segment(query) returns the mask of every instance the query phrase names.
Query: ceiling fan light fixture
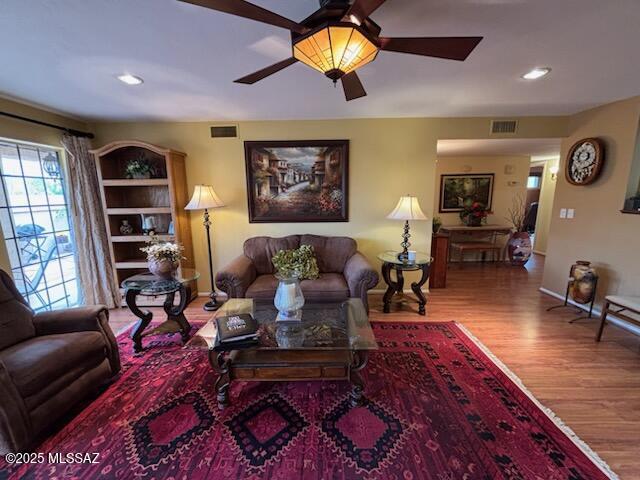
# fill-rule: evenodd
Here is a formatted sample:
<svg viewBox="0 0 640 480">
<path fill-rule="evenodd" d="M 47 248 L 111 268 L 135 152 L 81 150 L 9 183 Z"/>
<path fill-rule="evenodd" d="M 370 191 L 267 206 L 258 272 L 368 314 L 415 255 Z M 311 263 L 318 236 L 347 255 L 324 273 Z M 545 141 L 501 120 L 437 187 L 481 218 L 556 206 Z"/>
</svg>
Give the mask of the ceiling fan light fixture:
<svg viewBox="0 0 640 480">
<path fill-rule="evenodd" d="M 326 25 L 296 40 L 293 46 L 293 56 L 303 63 L 321 72 L 333 80 L 336 81 L 343 76 L 369 63 L 375 59 L 379 49 L 376 43 L 363 31 L 357 25 L 348 23 Z"/>
</svg>

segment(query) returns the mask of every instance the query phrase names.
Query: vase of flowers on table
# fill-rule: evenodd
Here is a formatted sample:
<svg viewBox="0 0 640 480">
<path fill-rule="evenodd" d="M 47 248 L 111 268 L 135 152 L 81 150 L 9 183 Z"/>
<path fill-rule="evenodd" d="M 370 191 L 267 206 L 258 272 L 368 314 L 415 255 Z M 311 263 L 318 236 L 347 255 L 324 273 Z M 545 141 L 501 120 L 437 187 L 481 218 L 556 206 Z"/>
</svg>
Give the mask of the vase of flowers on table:
<svg viewBox="0 0 640 480">
<path fill-rule="evenodd" d="M 463 208 L 460 214 L 460 218 L 465 225 L 470 226 L 481 226 L 483 222 L 487 217 L 490 212 L 483 203 L 477 201 L 472 198 L 466 198 L 463 203 Z"/>
<path fill-rule="evenodd" d="M 276 276 L 279 281 L 274 300 L 274 304 L 279 313 L 277 320 L 282 321 L 301 321 L 301 310 L 305 301 L 300 285 L 300 281 L 306 279 L 315 279 L 319 277 L 319 271 L 313 247 L 309 245 L 302 245 L 298 249 L 288 250 L 281 250 L 272 257 L 272 262 L 277 271 Z"/>
<path fill-rule="evenodd" d="M 169 279 L 174 277 L 179 265 L 180 260 L 185 259 L 182 255 L 184 247 L 177 243 L 159 241 L 154 236 L 148 246 L 139 249 L 147 255 L 148 267 L 149 271 L 156 276 L 165 279 Z"/>
<path fill-rule="evenodd" d="M 513 225 L 513 230 L 507 243 L 507 250 L 510 262 L 515 266 L 524 266 L 530 258 L 533 250 L 530 235 L 525 226 L 526 212 L 526 204 L 524 196 L 520 195 L 513 198 L 513 205 L 508 211 L 508 217 L 505 218 Z"/>
</svg>

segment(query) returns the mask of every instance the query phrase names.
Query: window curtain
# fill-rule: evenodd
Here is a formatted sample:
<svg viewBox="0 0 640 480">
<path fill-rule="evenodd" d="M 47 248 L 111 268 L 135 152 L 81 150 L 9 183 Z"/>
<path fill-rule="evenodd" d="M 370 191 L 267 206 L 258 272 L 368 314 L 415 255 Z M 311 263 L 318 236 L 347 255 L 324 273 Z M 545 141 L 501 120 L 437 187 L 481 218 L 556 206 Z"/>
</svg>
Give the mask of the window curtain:
<svg viewBox="0 0 640 480">
<path fill-rule="evenodd" d="M 107 235 L 104 224 L 103 208 L 101 203 L 97 173 L 93 157 L 90 152 L 91 144 L 88 138 L 63 134 L 62 144 L 67 154 L 70 206 L 74 218 L 73 225 L 76 247 L 76 257 L 82 305 L 104 304 L 110 309 L 120 305 L 120 293 L 115 281 L 109 251 Z"/>
</svg>

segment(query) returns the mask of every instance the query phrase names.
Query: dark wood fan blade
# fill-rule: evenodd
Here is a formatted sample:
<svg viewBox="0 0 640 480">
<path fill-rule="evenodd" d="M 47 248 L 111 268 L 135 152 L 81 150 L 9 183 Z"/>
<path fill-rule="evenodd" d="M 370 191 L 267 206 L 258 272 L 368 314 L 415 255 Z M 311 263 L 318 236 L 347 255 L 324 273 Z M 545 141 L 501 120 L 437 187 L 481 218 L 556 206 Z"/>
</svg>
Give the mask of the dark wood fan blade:
<svg viewBox="0 0 640 480">
<path fill-rule="evenodd" d="M 431 38 L 427 37 L 407 38 L 396 38 L 380 37 L 379 39 L 382 50 L 413 54 L 463 61 L 464 62 L 484 37 L 437 37 Z"/>
<path fill-rule="evenodd" d="M 235 80 L 235 83 L 249 84 L 253 84 L 299 61 L 293 57 L 287 59 L 262 69 L 239 79 Z"/>
<path fill-rule="evenodd" d="M 356 72 L 354 71 L 343 76 L 341 79 L 342 84 L 346 100 L 349 101 L 366 96 L 367 94 Z"/>
<path fill-rule="evenodd" d="M 345 15 L 344 19 L 349 21 L 351 15 L 355 16 L 359 23 L 361 23 L 375 11 L 379 7 L 387 0 L 355 0 Z"/>
<path fill-rule="evenodd" d="M 180 1 L 200 6 L 222 12 L 250 19 L 261 22 L 280 27 L 302 34 L 309 30 L 302 25 L 268 10 L 243 0 L 180 0 Z"/>
</svg>

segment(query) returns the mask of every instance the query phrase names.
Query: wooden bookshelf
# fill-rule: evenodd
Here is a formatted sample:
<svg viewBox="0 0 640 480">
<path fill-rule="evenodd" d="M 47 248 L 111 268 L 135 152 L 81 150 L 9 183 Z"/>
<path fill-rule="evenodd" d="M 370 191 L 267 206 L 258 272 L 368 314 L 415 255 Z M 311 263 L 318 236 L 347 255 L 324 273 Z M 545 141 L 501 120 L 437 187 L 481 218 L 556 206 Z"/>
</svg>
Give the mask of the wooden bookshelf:
<svg viewBox="0 0 640 480">
<path fill-rule="evenodd" d="M 145 254 L 139 250 L 151 238 L 143 233 L 143 218 L 152 216 L 156 224 L 156 234 L 161 240 L 178 242 L 184 246 L 185 259 L 180 266 L 194 268 L 194 258 L 188 214 L 183 208 L 189 202 L 185 170 L 185 153 L 138 141 L 117 141 L 91 151 L 95 159 L 104 214 L 104 219 L 109 242 L 110 258 L 115 274 L 115 281 L 119 286 L 125 278 L 147 270 L 147 263 Z M 129 161 L 143 159 L 154 168 L 151 178 L 136 179 L 126 178 L 125 170 Z M 162 305 L 164 298 L 139 299 L 139 305 Z M 134 230 L 130 235 L 123 235 L 120 231 L 120 226 L 123 220 L 127 220 Z M 191 286 L 193 298 L 197 295 L 196 285 L 194 281 Z M 173 233 L 169 234 L 169 225 L 173 223 Z"/>
</svg>

